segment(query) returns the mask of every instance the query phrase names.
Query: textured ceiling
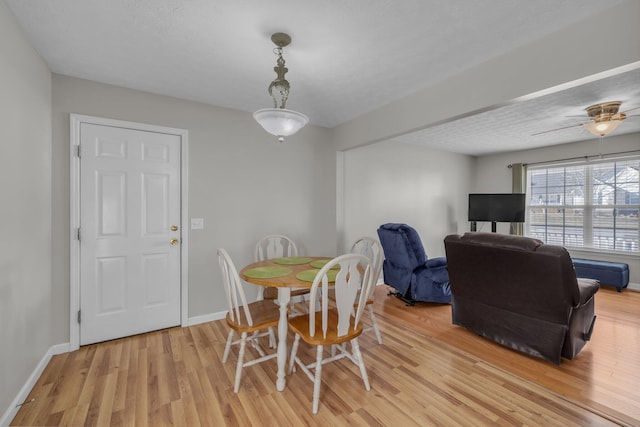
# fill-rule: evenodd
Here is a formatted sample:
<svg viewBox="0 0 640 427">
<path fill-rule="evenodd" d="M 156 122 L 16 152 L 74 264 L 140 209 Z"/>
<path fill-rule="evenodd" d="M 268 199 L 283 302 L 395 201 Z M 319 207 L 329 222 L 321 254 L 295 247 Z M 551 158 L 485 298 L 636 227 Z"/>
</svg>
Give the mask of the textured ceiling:
<svg viewBox="0 0 640 427">
<path fill-rule="evenodd" d="M 275 78 L 271 34 L 280 31 L 289 33 L 294 41 L 284 52 L 292 88 L 287 107 L 307 114 L 315 125 L 333 127 L 513 50 L 618 4 L 623 0 L 542 0 L 530 1 L 496 0 L 471 1 L 467 0 L 326 0 L 313 2 L 296 0 L 49 0 L 4 0 L 37 50 L 55 73 L 251 112 L 272 105 L 266 87 Z M 532 120 L 540 118 L 525 106 L 511 110 L 515 103 L 472 118 L 431 128 L 417 135 L 407 136 L 405 142 L 417 143 L 417 138 L 437 139 L 440 148 L 471 154 L 500 151 L 504 149 L 489 133 L 495 131 L 498 124 L 513 128 L 513 135 L 521 135 L 560 125 Z M 530 106 L 543 116 L 579 114 L 583 108 L 601 100 L 599 94 L 588 96 L 575 92 L 557 101 L 553 98 L 532 100 Z M 559 134 L 541 136 L 536 140 L 555 144 Z M 627 97 L 619 100 L 639 103 L 636 90 L 635 102 Z M 516 144 L 526 147 L 526 140 L 516 140 Z"/>
<path fill-rule="evenodd" d="M 518 100 L 507 105 L 497 107 L 446 122 L 420 131 L 394 138 L 395 141 L 426 146 L 443 150 L 473 155 L 482 155 L 535 148 L 590 139 L 600 139 L 587 131 L 581 124 L 590 122 L 584 108 L 595 104 L 610 101 L 622 101 L 620 112 L 629 111 L 627 119 L 610 135 L 619 135 L 640 132 L 640 67 L 632 70 L 559 91 L 525 100 Z"/>
</svg>

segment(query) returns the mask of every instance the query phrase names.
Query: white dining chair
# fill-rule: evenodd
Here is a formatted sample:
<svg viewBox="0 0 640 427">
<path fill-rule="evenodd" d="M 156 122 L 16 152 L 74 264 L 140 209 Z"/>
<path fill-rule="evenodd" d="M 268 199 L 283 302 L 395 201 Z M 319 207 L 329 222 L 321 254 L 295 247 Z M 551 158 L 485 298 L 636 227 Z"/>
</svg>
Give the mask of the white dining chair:
<svg viewBox="0 0 640 427">
<path fill-rule="evenodd" d="M 284 257 L 294 257 L 298 256 L 298 248 L 292 239 L 284 235 L 276 234 L 263 236 L 256 244 L 254 254 L 254 258 L 255 262 Z M 307 312 L 306 303 L 304 298 L 308 293 L 308 289 L 292 288 L 291 295 L 290 309 L 295 310 L 296 303 L 301 303 L 302 308 L 302 312 Z M 277 289 L 259 286 L 257 300 L 261 300 L 266 298 L 275 299 L 277 295 Z"/>
<path fill-rule="evenodd" d="M 219 265 L 221 270 L 228 308 L 226 319 L 227 324 L 230 328 L 223 356 L 223 364 L 227 361 L 232 345 L 240 344 L 236 369 L 234 388 L 234 393 L 238 393 L 241 376 L 243 368 L 275 358 L 277 353 L 267 354 L 260 345 L 259 338 L 269 335 L 270 343 L 274 335 L 274 329 L 278 324 L 280 315 L 278 307 L 270 301 L 258 301 L 251 303 L 247 303 L 241 279 L 228 253 L 220 247 L 217 251 Z M 258 353 L 260 357 L 244 362 L 245 351 L 247 342 L 251 343 Z M 233 342 L 234 331 L 241 335 L 239 340 Z"/>
<path fill-rule="evenodd" d="M 366 306 L 368 310 L 371 322 L 371 326 L 364 328 L 365 332 L 373 330 L 376 336 L 378 343 L 382 345 L 382 336 L 373 309 L 375 288 L 381 272 L 384 258 L 384 253 L 381 245 L 377 239 L 365 236 L 356 240 L 351 249 L 351 253 L 359 253 L 369 258 L 372 264 L 372 273 L 370 277 L 373 283 L 367 296 L 366 302 Z"/>
<path fill-rule="evenodd" d="M 254 261 L 256 262 L 283 257 L 298 256 L 298 250 L 293 240 L 284 235 L 276 234 L 271 234 L 263 237 L 256 243 L 254 251 Z M 272 299 L 276 298 L 276 288 L 271 288 L 259 287 L 258 291 L 257 300 L 262 300 L 265 296 L 265 290 L 267 290 L 267 297 Z"/>
<path fill-rule="evenodd" d="M 312 409 L 314 414 L 318 412 L 320 393 L 322 368 L 326 364 L 346 357 L 358 366 L 366 391 L 371 390 L 365 366 L 358 344 L 358 336 L 362 333 L 363 328 L 360 320 L 373 282 L 370 278 L 371 270 L 371 261 L 366 256 L 359 254 L 346 254 L 335 258 L 329 262 L 317 273 L 310 290 L 310 307 L 316 307 L 316 302 L 319 298 L 320 311 L 310 310 L 309 314 L 289 318 L 288 323 L 295 336 L 290 358 L 289 373 L 293 373 L 296 366 L 300 368 L 314 384 Z M 316 357 L 315 362 L 305 364 L 297 354 L 301 339 L 310 345 L 316 346 Z M 327 275 L 335 273 L 334 287 L 335 305 L 330 308 L 328 292 L 331 280 Z M 338 349 L 337 354 L 324 358 L 324 349 L 327 345 Z M 351 343 L 351 351 L 347 351 L 347 343 Z M 335 266 L 339 266 L 339 270 L 332 270 Z"/>
</svg>

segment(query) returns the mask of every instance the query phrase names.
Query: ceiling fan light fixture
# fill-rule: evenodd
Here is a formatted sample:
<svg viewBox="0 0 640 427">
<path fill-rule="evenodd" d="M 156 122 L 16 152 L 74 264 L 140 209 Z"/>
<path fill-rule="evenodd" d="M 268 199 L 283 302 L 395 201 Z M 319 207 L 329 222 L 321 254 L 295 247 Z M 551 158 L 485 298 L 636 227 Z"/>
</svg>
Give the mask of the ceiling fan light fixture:
<svg viewBox="0 0 640 427">
<path fill-rule="evenodd" d="M 626 114 L 618 112 L 621 105 L 621 101 L 612 101 L 590 106 L 585 109 L 592 122 L 582 124 L 583 127 L 595 136 L 603 137 L 614 131 L 626 118 Z"/>
<path fill-rule="evenodd" d="M 617 128 L 622 122 L 622 120 L 609 120 L 597 122 L 593 122 L 585 123 L 582 126 L 593 135 L 603 137 L 607 135 Z"/>
<path fill-rule="evenodd" d="M 288 99 L 290 88 L 289 82 L 286 80 L 285 75 L 289 70 L 285 66 L 285 61 L 282 55 L 283 48 L 291 43 L 291 36 L 284 33 L 274 33 L 271 37 L 272 42 L 276 45 L 274 52 L 278 57 L 276 67 L 273 68 L 277 75 L 276 79 L 272 81 L 268 88 L 268 92 L 273 99 L 274 103 L 274 108 L 267 108 L 256 111 L 253 115 L 254 119 L 269 133 L 277 137 L 279 142 L 283 142 L 285 137 L 295 134 L 306 125 L 309 121 L 308 117 L 301 113 L 291 110 L 286 109 L 286 103 Z M 278 104 L 277 94 L 280 98 L 280 104 Z"/>
</svg>

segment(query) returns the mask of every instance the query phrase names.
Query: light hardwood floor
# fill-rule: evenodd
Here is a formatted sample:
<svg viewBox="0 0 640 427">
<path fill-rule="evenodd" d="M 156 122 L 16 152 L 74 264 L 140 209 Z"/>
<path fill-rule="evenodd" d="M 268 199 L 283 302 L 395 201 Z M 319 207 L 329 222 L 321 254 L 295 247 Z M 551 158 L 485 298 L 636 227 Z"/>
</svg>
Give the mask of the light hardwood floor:
<svg viewBox="0 0 640 427">
<path fill-rule="evenodd" d="M 182 425 L 186 426 L 259 425 L 381 425 L 385 426 L 438 425 L 550 425 L 565 426 L 600 425 L 640 425 L 640 293 L 603 289 L 597 294 L 596 311 L 598 318 L 591 341 L 575 359 L 558 366 L 508 350 L 451 324 L 451 306 L 421 303 L 408 308 L 398 299 L 386 296 L 386 287 L 380 286 L 376 291 L 375 311 L 383 334 L 384 345 L 378 345 L 372 332 L 362 336 L 360 342 L 372 387 L 370 392 L 365 391 L 357 368 L 345 359 L 324 367 L 319 414 L 311 415 L 312 384 L 301 371 L 287 377 L 287 387 L 282 393 L 275 390 L 276 367 L 275 360 L 244 369 L 241 388 L 237 396 L 232 392 L 237 348 L 224 366 L 221 361 L 228 329 L 223 320 L 185 328 L 174 328 L 89 346 L 53 358 L 27 399 L 36 399 L 21 408 L 11 425 Z M 314 359 L 313 351 L 309 349 L 305 356 Z"/>
</svg>

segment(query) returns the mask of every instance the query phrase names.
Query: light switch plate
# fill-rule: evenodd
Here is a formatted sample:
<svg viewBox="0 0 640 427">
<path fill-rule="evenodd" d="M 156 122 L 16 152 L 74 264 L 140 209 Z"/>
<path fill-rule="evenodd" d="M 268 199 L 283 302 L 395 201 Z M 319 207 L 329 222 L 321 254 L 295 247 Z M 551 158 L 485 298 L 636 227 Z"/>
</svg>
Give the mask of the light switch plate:
<svg viewBox="0 0 640 427">
<path fill-rule="evenodd" d="M 194 230 L 200 229 L 204 229 L 204 219 L 202 218 L 191 218 L 191 229 Z"/>
</svg>

